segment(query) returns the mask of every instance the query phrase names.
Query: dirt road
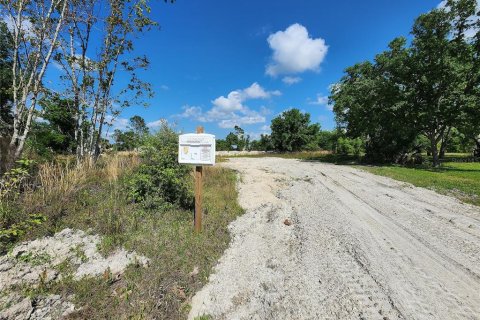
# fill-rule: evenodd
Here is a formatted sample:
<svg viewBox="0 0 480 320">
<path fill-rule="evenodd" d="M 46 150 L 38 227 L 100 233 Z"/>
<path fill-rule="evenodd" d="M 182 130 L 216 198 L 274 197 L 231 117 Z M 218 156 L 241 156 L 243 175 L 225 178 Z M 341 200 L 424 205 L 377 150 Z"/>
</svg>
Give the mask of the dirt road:
<svg viewBox="0 0 480 320">
<path fill-rule="evenodd" d="M 387 178 L 377 176 L 346 166 L 273 158 L 235 158 L 224 164 L 240 172 L 240 202 L 247 212 L 230 226 L 233 239 L 230 247 L 220 261 L 208 284 L 193 298 L 190 319 L 205 313 L 216 319 L 480 319 L 480 208 L 461 203 L 457 200 Z"/>
</svg>

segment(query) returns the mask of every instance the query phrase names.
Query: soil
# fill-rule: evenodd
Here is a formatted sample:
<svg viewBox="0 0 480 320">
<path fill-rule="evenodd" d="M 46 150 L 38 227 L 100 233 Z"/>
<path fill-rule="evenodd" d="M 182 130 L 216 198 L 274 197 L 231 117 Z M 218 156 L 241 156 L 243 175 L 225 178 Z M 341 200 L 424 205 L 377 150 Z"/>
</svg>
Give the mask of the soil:
<svg viewBox="0 0 480 320">
<path fill-rule="evenodd" d="M 230 225 L 232 242 L 210 277 L 207 285 L 193 297 L 190 319 L 200 315 L 209 315 L 215 319 L 480 319 L 480 208 L 463 203 L 452 197 L 345 166 L 278 158 L 235 158 L 221 164 L 239 172 L 240 203 L 247 212 Z"/>
</svg>

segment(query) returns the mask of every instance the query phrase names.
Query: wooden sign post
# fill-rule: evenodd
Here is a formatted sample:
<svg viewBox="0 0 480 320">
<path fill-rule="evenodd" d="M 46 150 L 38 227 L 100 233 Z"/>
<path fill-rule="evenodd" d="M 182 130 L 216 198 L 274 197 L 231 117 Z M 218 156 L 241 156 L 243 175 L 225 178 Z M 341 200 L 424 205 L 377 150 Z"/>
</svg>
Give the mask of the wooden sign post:
<svg viewBox="0 0 480 320">
<path fill-rule="evenodd" d="M 198 126 L 195 134 L 183 134 L 179 135 L 178 154 L 178 162 L 181 164 L 195 165 L 195 200 L 194 223 L 194 228 L 196 232 L 201 232 L 202 228 L 202 190 L 203 166 L 211 166 L 215 165 L 215 136 L 210 134 L 205 134 L 203 126 Z"/>
<path fill-rule="evenodd" d="M 195 168 L 195 203 L 194 222 L 194 226 L 195 232 L 201 232 L 202 228 L 202 192 L 203 166 L 197 165 Z M 196 134 L 204 133 L 204 129 L 202 126 L 198 126 L 196 130 Z"/>
</svg>

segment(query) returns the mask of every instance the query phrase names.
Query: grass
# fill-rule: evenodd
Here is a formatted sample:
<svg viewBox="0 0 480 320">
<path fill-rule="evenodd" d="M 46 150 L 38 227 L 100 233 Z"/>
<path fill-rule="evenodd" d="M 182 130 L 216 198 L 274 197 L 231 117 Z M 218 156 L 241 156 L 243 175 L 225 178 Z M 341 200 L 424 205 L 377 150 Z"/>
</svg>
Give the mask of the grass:
<svg viewBox="0 0 480 320">
<path fill-rule="evenodd" d="M 275 157 L 333 163 L 341 165 L 356 165 L 357 167 L 375 174 L 389 177 L 397 180 L 411 183 L 416 186 L 423 187 L 434 190 L 440 193 L 453 196 L 465 202 L 480 206 L 480 162 L 467 162 L 471 160 L 471 154 L 467 153 L 446 153 L 443 164 L 438 168 L 432 168 L 427 165 L 411 167 L 396 165 L 392 165 L 372 166 L 362 165 L 358 157 L 350 155 L 348 156 L 330 153 L 323 151 L 316 151 L 314 152 L 274 153 L 267 153 L 263 154 L 242 156 L 243 157 Z M 429 160 L 425 153 L 424 157 Z"/>
<path fill-rule="evenodd" d="M 205 284 L 213 267 L 229 244 L 230 238 L 227 225 L 244 211 L 237 203 L 236 175 L 233 171 L 219 167 L 209 167 L 204 169 L 204 207 L 203 232 L 197 235 L 193 231 L 193 212 L 177 209 L 158 211 L 145 210 L 140 205 L 127 201 L 123 178 L 139 164 L 136 155 L 115 155 L 104 159 L 95 167 L 73 167 L 69 165 L 47 164 L 39 170 L 39 178 L 43 187 L 24 194 L 19 209 L 24 212 L 44 214 L 47 218 L 46 222 L 28 233 L 22 240 L 31 239 L 53 234 L 65 228 L 88 229 L 103 236 L 100 250 L 106 254 L 121 246 L 145 256 L 151 260 L 148 269 L 135 265 L 129 266 L 120 279 L 113 279 L 108 273 L 101 277 L 74 281 L 67 261 L 61 268 L 63 276 L 61 281 L 43 284 L 37 288 L 25 288 L 22 293 L 32 296 L 51 293 L 67 296 L 74 295 L 74 303 L 79 310 L 69 316 L 70 319 L 111 319 L 115 318 L 150 319 L 183 319 L 188 314 L 190 298 Z M 82 250 L 78 247 L 78 255 L 82 257 Z"/>
<path fill-rule="evenodd" d="M 444 162 L 440 168 L 418 167 L 412 168 L 392 165 L 386 166 L 358 166 L 362 169 L 375 174 L 389 177 L 397 180 L 411 183 L 416 186 L 428 188 L 443 194 L 454 196 L 465 202 L 480 206 L 480 163 Z"/>
</svg>

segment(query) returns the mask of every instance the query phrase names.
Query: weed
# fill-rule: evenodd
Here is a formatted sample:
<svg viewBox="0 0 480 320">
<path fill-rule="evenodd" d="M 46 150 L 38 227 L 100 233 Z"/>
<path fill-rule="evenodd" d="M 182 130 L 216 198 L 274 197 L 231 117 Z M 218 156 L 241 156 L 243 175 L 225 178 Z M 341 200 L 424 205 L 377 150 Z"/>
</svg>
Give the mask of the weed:
<svg viewBox="0 0 480 320">
<path fill-rule="evenodd" d="M 51 261 L 51 256 L 46 253 L 35 253 L 29 252 L 26 254 L 22 254 L 16 258 L 19 262 L 27 263 L 33 266 L 37 266 L 52 262 Z"/>
<path fill-rule="evenodd" d="M 85 253 L 83 244 L 79 244 L 74 247 L 70 249 L 75 255 L 76 258 L 82 263 L 84 263 L 88 261 L 88 258 Z"/>
</svg>

